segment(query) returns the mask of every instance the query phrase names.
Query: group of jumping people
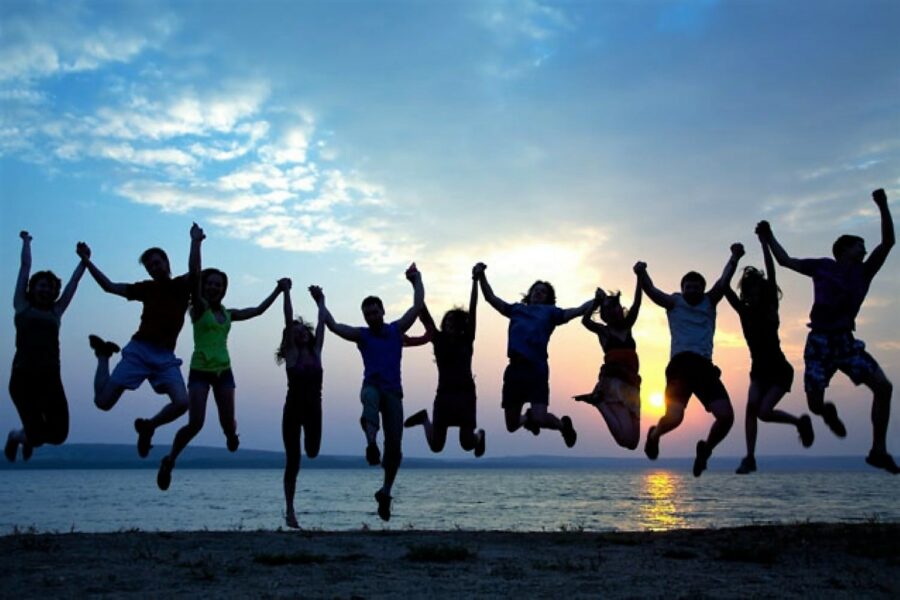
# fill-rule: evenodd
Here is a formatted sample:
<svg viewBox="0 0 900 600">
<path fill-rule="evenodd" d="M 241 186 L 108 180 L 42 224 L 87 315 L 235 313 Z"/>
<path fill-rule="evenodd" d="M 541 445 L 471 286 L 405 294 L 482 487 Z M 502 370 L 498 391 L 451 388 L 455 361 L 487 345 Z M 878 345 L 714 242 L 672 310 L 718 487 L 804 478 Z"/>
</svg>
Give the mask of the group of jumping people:
<svg viewBox="0 0 900 600">
<path fill-rule="evenodd" d="M 380 519 L 391 519 L 392 488 L 402 459 L 402 429 L 422 426 L 431 451 L 442 451 L 450 427 L 458 427 L 460 447 L 478 457 L 485 453 L 486 433 L 477 427 L 472 361 L 479 290 L 487 303 L 509 320 L 507 352 L 509 362 L 503 374 L 502 403 L 508 432 L 558 430 L 568 448 L 578 439 L 571 417 L 549 413 L 548 343 L 555 328 L 580 316 L 584 327 L 596 334 L 605 356 L 594 391 L 574 398 L 595 406 L 618 445 L 634 451 L 640 443 L 640 373 L 633 330 L 644 294 L 666 311 L 671 335 L 670 360 L 666 368 L 665 413 L 644 437 L 644 452 L 652 461 L 658 457 L 661 437 L 679 427 L 692 394 L 715 419 L 706 438 L 697 442 L 692 474 L 701 476 L 715 447 L 725 438 L 735 421 L 732 405 L 712 357 L 717 305 L 724 296 L 738 314 L 752 360 L 745 423 L 747 452 L 736 473 L 755 472 L 757 420 L 795 426 L 804 447 L 812 446 L 815 432 L 809 415 L 796 416 L 775 408 L 791 387 L 795 372 L 779 346 L 779 292 L 775 263 L 813 279 L 814 295 L 804 356 L 804 384 L 809 408 L 839 438 L 847 435 L 834 403 L 824 401 L 824 392 L 837 369 L 872 390 L 872 445 L 866 462 L 896 475 L 900 470 L 885 447 L 893 386 L 855 333 L 855 320 L 872 281 L 896 240 L 884 189 L 872 193 L 881 218 L 881 241 L 868 257 L 862 237 L 843 235 L 833 244 L 833 258 L 797 259 L 786 252 L 764 220 L 755 229 L 764 256 L 764 270 L 746 266 L 735 293 L 730 285 L 745 248 L 736 242 L 720 277 L 708 291 L 704 277 L 693 270 L 682 277 L 679 292 L 668 294 L 655 287 L 643 262 L 635 263 L 636 285 L 631 309 L 624 310 L 620 294 L 598 288 L 593 298 L 574 308 L 558 308 L 552 284 L 537 280 L 519 302 L 508 303 L 493 292 L 483 262 L 473 266 L 469 307 L 446 311 L 438 328 L 426 306 L 422 277 L 414 262 L 404 273 L 413 288 L 413 305 L 398 319 L 387 323 L 383 303 L 376 295 L 362 299 L 363 327 L 338 323 L 327 308 L 323 290 L 314 284 L 307 289 L 318 308 L 317 324 L 294 316 L 290 279 L 284 277 L 256 307 L 225 309 L 228 276 L 218 269 L 202 267 L 201 248 L 205 233 L 196 223 L 190 229 L 189 273 L 172 277 L 168 255 L 159 247 L 148 248 L 139 258 L 151 279 L 129 284 L 112 282 L 93 262 L 88 244 L 77 243 L 78 263 L 66 287 L 50 270 L 31 274 L 31 236 L 23 230 L 21 264 L 14 295 L 16 344 L 9 389 L 23 427 L 9 432 L 4 450 L 8 461 L 28 460 L 37 446 L 64 443 L 69 431 L 68 407 L 60 375 L 59 326 L 86 269 L 104 291 L 143 303 L 139 328 L 124 348 L 93 334 L 88 339 L 97 359 L 93 400 L 100 410 L 111 410 L 125 391 L 137 389 L 145 380 L 170 402 L 151 418 L 134 420 L 139 457 L 148 457 L 156 429 L 188 413 L 188 422 L 176 432 L 170 452 L 161 459 L 156 481 L 161 491 L 169 488 L 177 458 L 204 425 L 208 397 L 211 389 L 228 451 L 240 447 L 235 412 L 235 380 L 226 342 L 232 323 L 260 316 L 282 295 L 285 326 L 275 360 L 285 366 L 288 383 L 283 415 L 285 523 L 298 528 L 294 499 L 301 458 L 301 438 L 308 459 L 318 455 L 322 432 L 322 353 L 325 329 L 357 346 L 364 364 L 360 424 L 366 439 L 366 462 L 383 467 L 383 485 L 374 495 Z M 403 346 L 432 345 L 439 376 L 432 412 L 421 410 L 404 420 L 401 360 Z M 187 313 L 190 317 L 195 342 L 186 387 L 174 349 Z M 416 338 L 405 334 L 419 319 L 426 333 Z M 110 358 L 121 351 L 121 359 L 111 372 Z M 381 449 L 376 437 L 383 428 Z"/>
</svg>

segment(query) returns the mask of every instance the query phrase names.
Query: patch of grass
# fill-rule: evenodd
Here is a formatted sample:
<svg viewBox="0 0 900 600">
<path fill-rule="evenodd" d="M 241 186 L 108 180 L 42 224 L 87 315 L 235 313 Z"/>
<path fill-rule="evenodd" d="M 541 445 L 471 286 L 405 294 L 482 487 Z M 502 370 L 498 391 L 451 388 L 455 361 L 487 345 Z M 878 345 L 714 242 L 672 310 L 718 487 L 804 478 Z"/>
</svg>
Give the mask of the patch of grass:
<svg viewBox="0 0 900 600">
<path fill-rule="evenodd" d="M 267 553 L 263 554 L 255 554 L 253 558 L 254 562 L 269 566 L 299 565 L 308 564 L 318 564 L 326 562 L 328 558 L 322 555 L 300 551 L 288 554 L 271 554 Z"/>
<path fill-rule="evenodd" d="M 478 553 L 468 550 L 465 546 L 450 544 L 423 544 L 408 546 L 408 551 L 405 557 L 408 560 L 416 562 L 456 562 L 468 560 L 476 557 Z"/>
</svg>

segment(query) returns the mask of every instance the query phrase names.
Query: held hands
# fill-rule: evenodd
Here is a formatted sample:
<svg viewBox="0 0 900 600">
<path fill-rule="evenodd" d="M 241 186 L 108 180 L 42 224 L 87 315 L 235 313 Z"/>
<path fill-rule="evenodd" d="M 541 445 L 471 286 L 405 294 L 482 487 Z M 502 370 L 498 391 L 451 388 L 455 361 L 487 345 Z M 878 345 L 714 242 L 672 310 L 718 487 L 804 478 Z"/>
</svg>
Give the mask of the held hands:
<svg viewBox="0 0 900 600">
<path fill-rule="evenodd" d="M 31 235 L 30 235 L 28 231 L 22 230 L 19 235 L 23 242 L 26 243 L 30 243 L 33 239 Z"/>
<path fill-rule="evenodd" d="M 190 236 L 192 241 L 196 241 L 201 242 L 206 238 L 205 234 L 202 228 L 198 226 L 196 222 L 194 222 L 190 230 Z"/>
<path fill-rule="evenodd" d="M 881 188 L 872 191 L 872 196 L 874 201 L 879 207 L 886 206 L 887 202 L 887 196 L 885 190 Z"/>
<path fill-rule="evenodd" d="M 755 234 L 761 239 L 764 240 L 768 240 L 772 238 L 773 234 L 769 222 L 765 220 L 763 220 L 757 223 L 755 230 Z"/>
<path fill-rule="evenodd" d="M 321 287 L 316 285 L 312 285 L 307 288 L 311 296 L 318 305 L 324 303 L 325 299 L 324 293 Z"/>
<path fill-rule="evenodd" d="M 473 279 L 477 280 L 483 277 L 485 271 L 487 267 L 484 263 L 480 262 L 473 267 L 472 271 L 472 275 Z"/>
<path fill-rule="evenodd" d="M 83 242 L 78 242 L 76 246 L 76 254 L 84 261 L 88 261 L 91 256 L 91 250 L 87 244 Z"/>
<path fill-rule="evenodd" d="M 405 272 L 405 276 L 410 282 L 415 283 L 416 281 L 421 279 L 421 274 L 418 270 L 415 262 L 412 262 Z"/>
<path fill-rule="evenodd" d="M 292 280 L 289 278 L 282 278 L 277 281 L 277 286 L 280 291 L 285 292 L 290 291 L 292 284 Z"/>
<path fill-rule="evenodd" d="M 606 296 L 606 294 L 604 290 L 598 287 L 595 291 L 595 294 L 593 299 L 593 303 L 594 307 L 598 306 L 602 303 Z"/>
<path fill-rule="evenodd" d="M 646 273 L 647 263 L 642 261 L 639 261 L 634 264 L 633 270 L 636 275 L 641 275 Z"/>
<path fill-rule="evenodd" d="M 731 253 L 733 258 L 739 259 L 741 257 L 745 254 L 745 250 L 742 243 L 735 243 L 730 246 Z"/>
</svg>

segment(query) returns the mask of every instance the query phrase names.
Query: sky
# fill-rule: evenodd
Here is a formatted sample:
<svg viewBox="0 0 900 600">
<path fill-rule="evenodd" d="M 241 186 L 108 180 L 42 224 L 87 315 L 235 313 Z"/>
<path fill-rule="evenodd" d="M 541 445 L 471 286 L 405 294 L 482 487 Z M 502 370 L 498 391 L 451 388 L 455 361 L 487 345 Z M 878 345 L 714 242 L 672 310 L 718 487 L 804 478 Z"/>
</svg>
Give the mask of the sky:
<svg viewBox="0 0 900 600">
<path fill-rule="evenodd" d="M 871 190 L 885 187 L 896 219 L 900 209 L 900 5 L 892 1 L 665 1 L 617 2 L 225 1 L 65 2 L 6 0 L 0 7 L 0 280 L 7 283 L 6 317 L 0 320 L 0 378 L 7 379 L 14 351 L 13 298 L 23 228 L 33 235 L 33 270 L 51 269 L 66 280 L 76 265 L 75 245 L 80 239 L 92 246 L 94 262 L 115 282 L 146 279 L 137 257 L 150 245 L 166 248 L 176 274 L 186 270 L 191 222 L 204 227 L 203 261 L 230 274 L 226 306 L 255 306 L 284 275 L 293 278 L 295 312 L 311 319 L 316 311 L 305 287 L 320 284 L 337 321 L 362 325 L 359 301 L 371 293 L 384 298 L 389 319 L 401 316 L 413 298 L 402 271 L 414 260 L 423 273 L 427 304 L 435 315 L 468 301 L 472 265 L 482 260 L 496 295 L 512 303 L 538 278 L 553 282 L 562 307 L 578 306 L 599 286 L 633 298 L 635 261 L 646 261 L 657 288 L 674 293 L 684 272 L 696 269 L 714 282 L 738 240 L 748 248 L 742 264 L 762 265 L 753 225 L 766 218 L 789 253 L 799 257 L 825 257 L 841 232 L 862 235 L 871 250 L 881 237 Z M 572 416 L 580 439 L 571 451 L 554 432 L 507 434 L 499 402 L 508 322 L 482 300 L 478 307 L 474 367 L 478 392 L 478 417 L 491 455 L 643 456 L 617 447 L 595 409 L 570 399 L 593 388 L 602 357 L 597 339 L 576 321 L 557 329 L 550 343 L 551 411 Z M 105 413 L 92 406 L 94 359 L 86 340 L 91 332 L 124 344 L 137 328 L 141 305 L 104 293 L 87 274 L 62 322 L 62 373 L 71 412 L 70 442 L 134 443 L 133 418 L 154 414 L 166 401 L 145 385 Z M 268 313 L 232 328 L 229 344 L 237 386 L 237 415 L 243 448 L 278 450 L 286 377 L 273 358 L 283 325 L 279 300 Z M 329 335 L 324 345 L 324 454 L 362 454 L 365 445 L 358 423 L 362 363 L 354 345 Z M 792 427 L 761 424 L 757 454 L 864 455 L 871 442 L 870 393 L 838 374 L 828 392 L 848 424 L 848 438 L 839 441 L 816 419 L 816 445 L 803 451 Z M 900 271 L 893 255 L 875 279 L 856 330 L 892 380 L 900 380 Z M 713 354 L 737 412 L 736 425 L 717 454 L 741 456 L 749 358 L 734 312 L 721 304 Z M 643 379 L 642 432 L 657 420 L 670 339 L 663 310 L 646 300 L 635 328 Z M 813 286 L 804 276 L 782 270 L 781 342 L 798 375 L 780 409 L 804 413 L 802 353 Z M 433 355 L 428 347 L 404 352 L 405 410 L 431 409 L 436 381 Z M 712 421 L 695 399 L 681 428 L 662 439 L 663 456 L 689 456 Z M 225 445 L 212 408 L 195 445 Z M 431 455 L 418 427 L 403 438 L 406 456 Z M 0 430 L 20 426 L 5 386 L 0 401 Z M 900 415 L 895 402 L 887 445 L 900 454 Z M 180 335 L 176 354 L 188 360 L 193 345 L 189 324 Z M 154 443 L 169 444 L 177 424 L 159 429 Z M 465 457 L 451 432 L 444 457 Z"/>
</svg>

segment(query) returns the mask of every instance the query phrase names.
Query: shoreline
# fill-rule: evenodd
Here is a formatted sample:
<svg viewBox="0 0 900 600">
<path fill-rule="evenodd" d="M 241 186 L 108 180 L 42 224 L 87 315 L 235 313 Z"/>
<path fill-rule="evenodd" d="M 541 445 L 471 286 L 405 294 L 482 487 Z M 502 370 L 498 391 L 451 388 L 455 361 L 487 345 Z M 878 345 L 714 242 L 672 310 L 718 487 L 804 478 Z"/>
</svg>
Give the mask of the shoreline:
<svg viewBox="0 0 900 600">
<path fill-rule="evenodd" d="M 546 597 L 746 597 L 757 596 L 898 597 L 900 588 L 900 522 L 757 525 L 724 529 L 687 529 L 662 532 L 582 532 L 428 531 L 420 530 L 169 532 L 68 533 L 38 534 L 23 532 L 0 536 L 0 559 L 6 567 L 0 578 L 4 597 L 81 597 L 88 595 L 163 597 L 188 594 L 221 597 L 376 597 L 417 596 L 456 597 L 460 595 Z"/>
</svg>

